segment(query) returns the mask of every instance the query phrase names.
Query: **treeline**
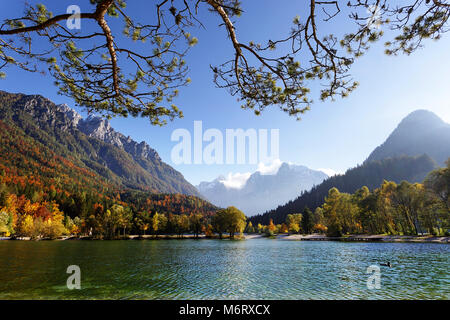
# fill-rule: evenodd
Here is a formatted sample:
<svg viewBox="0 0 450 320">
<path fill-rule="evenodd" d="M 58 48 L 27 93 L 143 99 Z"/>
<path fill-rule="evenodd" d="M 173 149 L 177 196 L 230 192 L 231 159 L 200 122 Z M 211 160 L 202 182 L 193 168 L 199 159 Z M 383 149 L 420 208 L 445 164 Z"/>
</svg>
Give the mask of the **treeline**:
<svg viewBox="0 0 450 320">
<path fill-rule="evenodd" d="M 111 239 L 130 234 L 167 233 L 181 235 L 185 233 L 192 233 L 198 236 L 201 232 L 212 234 L 213 230 L 223 231 L 213 221 L 213 217 L 218 208 L 203 200 L 196 197 L 176 194 L 172 195 L 148 194 L 141 192 L 126 192 L 123 196 L 126 201 L 121 199 L 121 192 L 113 197 L 99 197 L 94 194 L 84 192 L 72 194 L 65 192 L 59 193 L 55 190 L 48 193 L 33 190 L 19 195 L 10 191 L 15 189 L 0 182 L 0 236 L 29 237 L 34 239 L 47 238 L 53 239 L 64 235 L 91 236 L 95 238 Z"/>
<path fill-rule="evenodd" d="M 437 165 L 428 155 L 415 157 L 401 157 L 369 162 L 348 170 L 344 175 L 338 175 L 328 178 L 319 185 L 314 187 L 309 191 L 305 191 L 296 199 L 263 214 L 251 217 L 250 220 L 255 226 L 259 223 L 263 225 L 268 225 L 271 219 L 278 224 L 285 222 L 287 215 L 294 212 L 302 212 L 307 206 L 313 210 L 322 205 L 330 189 L 334 187 L 342 192 L 353 193 L 363 186 L 367 186 L 371 190 L 380 186 L 384 180 L 393 181 L 399 184 L 402 180 L 413 182 L 421 182 L 431 170 L 436 169 Z"/>
<path fill-rule="evenodd" d="M 126 235 L 147 235 L 172 234 L 180 236 L 189 233 L 197 237 L 201 234 L 211 237 L 217 234 L 221 237 L 224 233 L 228 233 L 231 238 L 244 230 L 246 223 L 245 214 L 233 207 L 220 210 L 208 202 L 197 197 L 178 194 L 151 194 L 140 191 L 128 190 L 105 196 L 88 189 L 84 191 L 69 189 L 65 190 L 57 188 L 52 185 L 43 187 L 39 189 L 35 183 L 29 184 L 26 179 L 17 184 L 15 179 L 9 179 L 10 175 L 0 171 L 0 236 L 25 237 L 36 239 L 48 238 L 53 239 L 66 235 L 81 236 L 88 236 L 99 239 L 113 239 L 122 237 Z"/>
<path fill-rule="evenodd" d="M 115 204 L 107 209 L 100 204 L 94 204 L 92 213 L 84 217 L 71 217 L 63 214 L 55 202 L 33 202 L 27 199 L 23 195 L 19 197 L 13 194 L 6 194 L 3 189 L 0 193 L 0 236 L 28 237 L 35 239 L 49 238 L 55 239 L 64 235 L 87 236 L 98 239 L 116 239 L 129 234 L 147 235 L 174 234 L 180 237 L 187 233 L 193 234 L 196 238 L 201 234 L 211 238 L 217 233 L 221 239 L 224 233 L 229 233 L 229 238 L 234 238 L 235 234 L 242 233 L 246 225 L 246 217 L 242 212 L 233 207 L 219 210 L 217 214 L 207 215 L 199 213 L 179 214 L 142 211 L 134 213 L 129 206 Z"/>
<path fill-rule="evenodd" d="M 272 235 L 276 233 L 322 233 L 332 236 L 341 236 L 351 234 L 378 234 L 401 235 L 417 235 L 426 233 L 438 236 L 449 235 L 450 225 L 450 158 L 446 168 L 442 168 L 432 171 L 422 183 L 411 183 L 404 181 L 398 184 L 392 181 L 385 181 L 377 188 L 371 192 L 368 187 L 364 186 L 353 193 L 343 193 L 334 187 L 329 190 L 324 202 L 312 212 L 307 206 L 302 213 L 296 213 L 288 214 L 284 222 L 276 225 L 271 218 L 267 225 L 257 224 L 255 228 L 250 221 L 247 232 L 257 232 Z"/>
</svg>

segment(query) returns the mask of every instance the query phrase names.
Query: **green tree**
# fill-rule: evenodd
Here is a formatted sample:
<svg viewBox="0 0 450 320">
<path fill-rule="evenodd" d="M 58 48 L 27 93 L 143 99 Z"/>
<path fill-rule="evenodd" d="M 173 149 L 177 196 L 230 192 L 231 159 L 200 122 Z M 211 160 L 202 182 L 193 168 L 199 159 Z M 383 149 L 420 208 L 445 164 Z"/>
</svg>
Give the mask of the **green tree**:
<svg viewBox="0 0 450 320">
<path fill-rule="evenodd" d="M 179 216 L 179 234 L 182 236 L 184 233 L 189 232 L 190 228 L 190 221 L 189 216 L 185 215 L 187 214 L 183 214 Z"/>
<path fill-rule="evenodd" d="M 223 233 L 228 232 L 232 240 L 236 233 L 241 233 L 244 231 L 246 224 L 246 218 L 244 213 L 238 209 L 232 206 L 225 209 L 218 210 L 212 219 L 212 223 L 214 230 L 218 233 L 220 238 L 222 238 Z"/>
<path fill-rule="evenodd" d="M 213 230 L 219 234 L 219 238 L 222 239 L 223 233 L 227 232 L 228 224 L 227 217 L 227 213 L 225 209 L 220 209 L 222 210 L 218 210 L 212 218 L 212 222 Z"/>
<path fill-rule="evenodd" d="M 305 207 L 304 211 L 302 215 L 302 223 L 301 223 L 303 230 L 306 234 L 311 234 L 314 226 L 313 215 L 312 211 L 308 208 L 310 207 Z"/>
<path fill-rule="evenodd" d="M 361 223 L 363 232 L 371 234 L 384 233 L 385 230 L 380 228 L 377 218 L 380 214 L 378 210 L 378 198 L 379 194 L 378 190 L 374 192 L 363 198 L 358 202 L 359 212 L 359 219 Z"/>
<path fill-rule="evenodd" d="M 110 209 L 106 210 L 103 216 L 103 221 L 102 221 L 104 232 L 106 237 L 111 239 L 120 234 L 120 228 L 123 228 L 124 233 L 130 222 L 130 216 L 129 211 L 122 206 L 115 203 Z"/>
<path fill-rule="evenodd" d="M 12 215 L 4 211 L 0 211 L 0 235 L 4 236 L 8 236 L 14 233 L 13 226 L 13 220 Z"/>
<path fill-rule="evenodd" d="M 351 195 L 344 193 L 340 193 L 337 188 L 332 188 L 329 192 L 328 197 L 326 197 L 325 202 L 322 206 L 327 227 L 328 227 L 328 234 L 332 236 L 342 236 L 343 234 L 358 233 L 361 229 L 357 220 L 358 208 L 354 202 Z"/>
<path fill-rule="evenodd" d="M 203 225 L 204 225 L 203 216 L 204 215 L 200 214 L 191 213 L 189 216 L 190 227 L 192 232 L 194 233 L 195 238 L 198 238 L 200 233 L 201 233 Z"/>
<path fill-rule="evenodd" d="M 424 184 L 427 190 L 441 201 L 443 207 L 450 213 L 450 157 L 445 164 L 448 165 L 444 168 L 441 168 L 430 172 L 426 179 L 425 178 Z"/>
<path fill-rule="evenodd" d="M 247 219 L 244 213 L 238 209 L 232 206 L 226 209 L 227 229 L 229 233 L 231 239 L 233 239 L 236 233 L 241 233 L 243 232 L 246 225 L 246 221 Z"/>
<path fill-rule="evenodd" d="M 112 207 L 119 210 L 118 215 L 118 227 L 122 229 L 122 235 L 125 236 L 126 234 L 127 229 L 131 229 L 132 223 L 133 214 L 130 208 L 128 207 L 118 206 L 114 206 Z"/>
<path fill-rule="evenodd" d="M 314 210 L 313 221 L 314 225 L 323 224 L 325 223 L 325 220 L 323 210 L 321 207 L 317 207 L 315 211 Z"/>
<path fill-rule="evenodd" d="M 7 187 L 3 183 L 1 184 L 0 185 L 0 208 L 6 206 L 6 203 L 8 195 Z"/>
<path fill-rule="evenodd" d="M 96 29 L 86 28 L 76 31 L 68 29 L 65 23 L 72 15 L 65 12 L 52 13 L 43 3 L 33 6 L 26 4 L 24 17 L 5 19 L 0 30 L 0 70 L 12 65 L 30 72 L 42 71 L 46 63 L 61 94 L 71 97 L 81 106 L 111 115 L 147 116 L 153 124 L 165 124 L 167 120 L 182 116 L 182 112 L 171 102 L 178 94 L 178 88 L 189 83 L 185 58 L 187 50 L 199 41 L 187 31 L 202 25 L 205 18 L 202 13 L 213 13 L 221 22 L 221 27 L 226 30 L 232 53 L 227 61 L 212 68 L 214 82 L 218 87 L 226 89 L 242 103 L 242 107 L 250 109 L 258 114 L 269 106 L 278 106 L 283 111 L 297 118 L 311 107 L 311 90 L 318 82 L 323 85 L 318 97 L 323 100 L 346 96 L 358 86 L 349 76 L 350 69 L 356 59 L 364 54 L 370 46 L 384 35 L 379 25 L 391 30 L 392 40 L 386 42 L 386 54 L 411 53 L 423 44 L 425 39 L 438 39 L 448 30 L 449 4 L 443 0 L 423 1 L 405 0 L 399 5 L 392 5 L 386 1 L 373 0 L 363 1 L 349 1 L 346 6 L 338 1 L 308 1 L 310 7 L 292 20 L 292 28 L 278 39 L 268 39 L 262 43 L 251 41 L 244 44 L 232 22 L 244 13 L 238 0 L 205 0 L 196 2 L 159 0 L 154 7 L 155 12 L 145 16 L 156 17 L 156 23 L 130 15 L 126 7 L 128 0 L 91 0 L 92 7 L 80 14 L 80 20 L 92 22 Z M 327 29 L 341 18 L 351 19 L 347 30 L 334 34 L 327 34 Z M 122 18 L 124 27 L 111 21 L 111 17 Z M 1 70 L 0 77 L 6 77 L 5 73 Z M 133 40 L 134 46 L 126 45 Z"/>
<path fill-rule="evenodd" d="M 255 233 L 255 229 L 251 221 L 249 221 L 245 230 L 248 233 Z"/>
<path fill-rule="evenodd" d="M 168 219 L 166 215 L 162 214 L 159 217 L 158 229 L 163 233 L 163 232 L 167 232 Z"/>
<path fill-rule="evenodd" d="M 424 199 L 423 186 L 419 184 L 411 184 L 406 181 L 402 181 L 397 187 L 395 191 L 392 195 L 392 205 L 395 209 L 400 215 L 399 220 L 402 221 L 402 228 L 404 233 L 409 234 L 413 234 L 417 235 L 419 232 L 419 212 L 424 209 Z"/>
</svg>

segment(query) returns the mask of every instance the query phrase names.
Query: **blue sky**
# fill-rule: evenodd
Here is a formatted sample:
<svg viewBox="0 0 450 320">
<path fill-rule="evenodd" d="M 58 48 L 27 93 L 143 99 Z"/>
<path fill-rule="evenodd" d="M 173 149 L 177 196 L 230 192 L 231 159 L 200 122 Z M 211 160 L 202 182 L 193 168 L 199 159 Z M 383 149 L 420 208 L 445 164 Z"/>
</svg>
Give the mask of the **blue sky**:
<svg viewBox="0 0 450 320">
<path fill-rule="evenodd" d="M 185 118 L 178 119 L 164 127 L 151 127 L 146 119 L 114 119 L 110 121 L 114 128 L 138 141 L 145 141 L 158 151 L 163 160 L 184 174 L 187 180 L 194 184 L 211 180 L 222 174 L 254 172 L 257 165 L 174 165 L 169 154 L 176 143 L 169 140 L 174 129 L 183 128 L 193 131 L 193 121 L 202 119 L 204 129 L 215 128 L 224 131 L 228 128 L 280 129 L 280 160 L 305 165 L 314 169 L 327 168 L 340 172 L 363 162 L 372 150 L 383 142 L 404 116 L 417 109 L 429 109 L 446 121 L 450 123 L 450 60 L 448 56 L 450 49 L 450 37 L 446 34 L 439 42 L 427 41 L 424 48 L 409 56 L 388 57 L 384 55 L 382 42 L 375 45 L 370 52 L 356 62 L 351 71 L 352 76 L 360 83 L 360 87 L 346 99 L 322 103 L 316 101 L 311 110 L 303 116 L 302 121 L 296 121 L 280 111 L 276 106 L 269 108 L 258 118 L 252 112 L 241 109 L 235 99 L 224 90 L 215 88 L 209 66 L 223 62 L 233 56 L 233 50 L 224 30 L 217 25 L 221 22 L 218 17 L 203 10 L 199 13 L 207 29 L 190 30 L 200 41 L 190 52 L 187 61 L 191 70 L 190 75 L 192 82 L 188 87 L 180 89 L 180 96 L 176 102 L 184 112 Z M 306 6 L 299 1 L 245 0 L 243 17 L 237 19 L 237 31 L 241 41 L 276 39 L 287 34 L 294 15 L 304 16 Z M 57 103 L 66 103 L 70 106 L 74 105 L 70 98 L 58 96 L 51 77 L 38 74 L 32 74 L 8 68 L 6 80 L 0 80 L 0 89 L 13 92 L 21 92 L 29 94 L 42 94 Z M 14 1 L 14 6 L 4 1 L 0 2 L 0 19 L 19 16 L 23 11 L 24 1 Z M 153 6 L 150 1 L 131 1 L 127 11 L 144 17 L 146 12 L 152 12 Z M 43 2 L 57 14 L 75 1 L 43 1 L 29 1 L 35 3 Z M 352 30 L 352 25 L 340 21 L 329 27 L 335 30 Z M 83 11 L 92 10 L 87 1 L 77 1 Z"/>
</svg>

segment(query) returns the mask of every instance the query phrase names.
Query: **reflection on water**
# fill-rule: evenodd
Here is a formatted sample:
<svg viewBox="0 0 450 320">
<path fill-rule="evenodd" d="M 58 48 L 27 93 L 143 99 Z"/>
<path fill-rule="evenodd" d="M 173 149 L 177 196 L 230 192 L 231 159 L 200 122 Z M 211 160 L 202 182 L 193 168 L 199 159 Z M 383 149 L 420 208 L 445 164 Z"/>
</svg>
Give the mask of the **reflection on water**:
<svg viewBox="0 0 450 320">
<path fill-rule="evenodd" d="M 406 243 L 369 243 L 307 242 L 256 239 L 244 241 L 193 240 L 126 241 L 53 241 L 44 242 L 0 241 L 0 299 L 258 299 L 449 299 L 450 285 L 449 259 L 450 247 L 444 244 Z M 366 267 L 388 261 L 392 262 L 392 268 L 381 267 L 381 290 L 368 290 L 367 285 Z M 66 286 L 67 277 L 66 270 L 69 265 L 78 265 L 81 269 L 81 290 L 68 290 Z"/>
</svg>

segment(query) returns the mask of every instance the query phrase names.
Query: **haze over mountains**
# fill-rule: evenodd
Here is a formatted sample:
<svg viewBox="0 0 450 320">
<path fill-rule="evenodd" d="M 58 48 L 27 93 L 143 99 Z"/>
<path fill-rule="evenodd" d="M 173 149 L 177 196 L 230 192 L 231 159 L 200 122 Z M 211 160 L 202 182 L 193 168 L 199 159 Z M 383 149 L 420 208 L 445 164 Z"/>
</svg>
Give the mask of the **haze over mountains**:
<svg viewBox="0 0 450 320">
<path fill-rule="evenodd" d="M 439 166 L 443 166 L 445 162 L 450 156 L 450 126 L 433 113 L 425 110 L 417 110 L 405 117 L 390 135 L 385 142 L 374 150 L 363 164 L 349 170 L 344 174 L 328 178 L 324 182 L 299 196 L 294 200 L 281 205 L 276 209 L 252 217 L 253 224 L 258 223 L 267 224 L 271 218 L 276 223 L 282 223 L 288 214 L 292 213 L 301 212 L 307 207 L 313 210 L 318 206 L 322 205 L 329 189 L 336 187 L 342 192 L 352 193 L 363 186 L 367 186 L 371 190 L 380 186 L 384 179 L 398 183 L 404 180 L 411 182 L 422 182 L 428 173 Z"/>
<path fill-rule="evenodd" d="M 88 168 L 119 187 L 148 191 L 156 193 L 179 193 L 189 195 L 198 195 L 196 188 L 186 181 L 180 173 L 162 161 L 157 152 L 144 142 L 139 143 L 114 130 L 106 119 L 91 117 L 84 119 L 77 113 L 66 105 L 57 105 L 42 96 L 36 95 L 13 94 L 0 91 L 0 120 L 20 128 L 29 137 L 54 151 L 61 156 L 73 158 L 77 165 Z"/>
<path fill-rule="evenodd" d="M 313 186 L 320 183 L 329 176 L 320 171 L 310 169 L 304 166 L 282 163 L 275 174 L 263 174 L 258 171 L 250 175 L 244 185 L 238 188 L 228 187 L 224 176 L 218 178 L 211 182 L 203 182 L 197 187 L 200 193 L 209 201 L 218 206 L 223 207 L 234 206 L 243 211 L 246 215 L 250 216 L 260 212 L 274 208 L 279 204 L 293 199 L 303 191 L 308 190 Z"/>
<path fill-rule="evenodd" d="M 450 124 L 446 123 L 432 112 L 425 110 L 418 110 L 413 112 L 403 119 L 394 131 L 390 135 L 385 142 L 373 151 L 366 160 L 367 162 L 406 155 L 407 156 L 414 156 L 424 154 L 428 155 L 437 162 L 440 166 L 444 166 L 444 164 L 450 155 Z"/>
</svg>

